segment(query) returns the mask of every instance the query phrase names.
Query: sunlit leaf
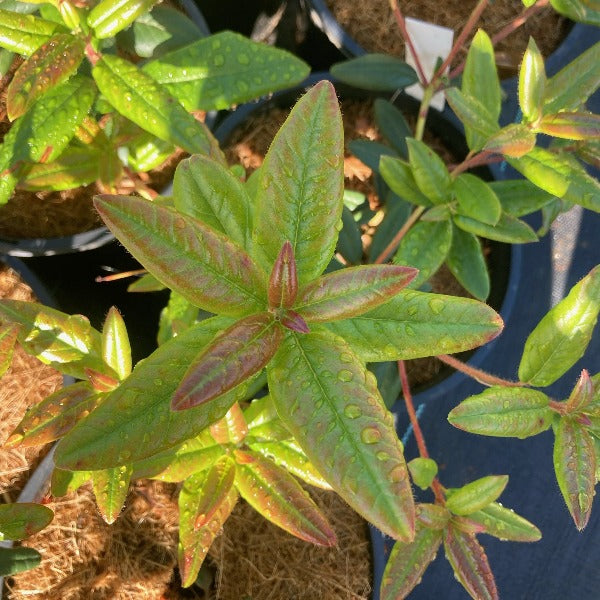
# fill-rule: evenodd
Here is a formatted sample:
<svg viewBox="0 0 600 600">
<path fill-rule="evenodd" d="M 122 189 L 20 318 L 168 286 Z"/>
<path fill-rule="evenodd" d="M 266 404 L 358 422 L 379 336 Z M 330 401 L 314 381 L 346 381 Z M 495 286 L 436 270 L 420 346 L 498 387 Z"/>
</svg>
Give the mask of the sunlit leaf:
<svg viewBox="0 0 600 600">
<path fill-rule="evenodd" d="M 530 37 L 528 45 L 523 57 L 519 73 L 519 106 L 526 120 L 530 122 L 534 122 L 541 116 L 541 112 L 545 96 L 545 90 L 546 78 L 544 60 L 534 40 Z"/>
<path fill-rule="evenodd" d="M 18 54 L 28 56 L 32 54 L 53 35 L 56 31 L 60 29 L 60 25 L 54 22 L 43 19 L 33 15 L 22 14 L 0 8 L 0 46 Z"/>
<path fill-rule="evenodd" d="M 386 409 L 376 386 L 375 377 L 362 365 L 346 341 L 320 328 L 306 335 L 288 334 L 279 351 L 267 369 L 271 394 L 281 419 L 294 436 L 310 461 L 339 495 L 358 512 L 384 532 L 398 539 L 412 540 L 414 524 L 414 505 L 401 445 L 396 436 L 391 415 Z"/>
<path fill-rule="evenodd" d="M 52 496 L 61 497 L 75 491 L 92 478 L 92 471 L 70 471 L 57 468 L 54 468 L 51 478 L 51 488 L 50 488 Z"/>
<path fill-rule="evenodd" d="M 29 502 L 25 503 L 10 503 L 0 504 L 0 540 L 10 540 L 17 541 L 29 537 L 45 528 L 53 520 L 54 514 L 48 507 L 38 504 Z"/>
<path fill-rule="evenodd" d="M 496 502 L 493 502 L 478 511 L 469 514 L 469 519 L 483 525 L 486 533 L 502 540 L 508 540 L 522 542 L 534 542 L 541 539 L 542 534 L 538 528 L 527 520 L 509 509 Z"/>
<path fill-rule="evenodd" d="M 132 465 L 124 465 L 105 470 L 92 471 L 92 485 L 97 505 L 105 522 L 109 524 L 113 523 L 119 515 L 124 505 L 128 493 L 132 470 Z"/>
<path fill-rule="evenodd" d="M 122 317 L 115 307 L 111 307 L 104 322 L 102 333 L 102 351 L 104 360 L 117 374 L 121 380 L 125 379 L 130 373 L 132 367 L 131 348 L 126 327 Z"/>
<path fill-rule="evenodd" d="M 446 508 L 456 515 L 465 516 L 482 509 L 497 499 L 504 490 L 508 482 L 508 475 L 496 475 L 494 476 L 487 476 L 471 482 L 459 488 L 448 491 L 448 496 L 446 502 Z"/>
<path fill-rule="evenodd" d="M 11 365 L 13 356 L 14 349 L 20 327 L 18 323 L 7 323 L 0 326 L 0 378 L 4 375 Z"/>
<path fill-rule="evenodd" d="M 519 379 L 536 386 L 550 385 L 568 370 L 584 353 L 590 340 L 600 309 L 600 266 L 598 266 L 572 288 L 568 295 L 545 315 L 529 336 L 525 344 L 519 368 Z"/>
<path fill-rule="evenodd" d="M 141 14 L 149 10 L 151 6 L 157 2 L 157 0 L 101 0 L 90 12 L 87 17 L 87 23 L 94 31 L 95 37 L 101 39 L 113 37 L 117 33 L 129 25 Z"/>
<path fill-rule="evenodd" d="M 600 9 L 595 2 L 587 0 L 550 0 L 552 7 L 561 14 L 568 17 L 573 20 L 593 25 L 600 26 Z"/>
<path fill-rule="evenodd" d="M 238 403 L 235 403 L 230 409 L 224 417 L 210 426 L 210 435 L 217 443 L 225 445 L 228 444 L 239 445 L 246 437 L 248 433 L 248 427 L 243 413 Z"/>
</svg>

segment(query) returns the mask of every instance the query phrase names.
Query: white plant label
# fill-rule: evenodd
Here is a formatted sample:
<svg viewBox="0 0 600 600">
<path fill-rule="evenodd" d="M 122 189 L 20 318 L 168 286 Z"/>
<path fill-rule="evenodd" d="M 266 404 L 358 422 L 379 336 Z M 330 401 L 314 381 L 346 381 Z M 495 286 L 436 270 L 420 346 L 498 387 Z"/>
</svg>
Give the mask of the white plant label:
<svg viewBox="0 0 600 600">
<path fill-rule="evenodd" d="M 433 74 L 438 58 L 444 60 L 449 54 L 453 44 L 454 30 L 412 18 L 405 18 L 406 27 L 426 77 L 429 79 Z M 441 111 L 445 105 L 445 98 L 443 92 L 438 92 L 432 99 L 431 106 Z M 419 100 L 423 98 L 423 87 L 419 84 L 415 84 L 404 90 L 409 94 Z M 407 44 L 405 61 L 415 68 L 416 62 Z"/>
</svg>

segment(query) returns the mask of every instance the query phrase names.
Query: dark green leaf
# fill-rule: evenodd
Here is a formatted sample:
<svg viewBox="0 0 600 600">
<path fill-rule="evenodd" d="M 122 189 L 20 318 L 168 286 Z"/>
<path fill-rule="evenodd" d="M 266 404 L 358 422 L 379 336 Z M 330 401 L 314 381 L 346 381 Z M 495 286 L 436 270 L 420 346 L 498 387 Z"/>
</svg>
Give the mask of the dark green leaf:
<svg viewBox="0 0 600 600">
<path fill-rule="evenodd" d="M 553 420 L 554 413 L 549 407 L 549 398 L 540 391 L 523 388 L 492 387 L 477 395 L 472 396 L 463 401 L 449 413 L 448 418 L 449 422 L 456 427 L 474 433 L 491 436 L 524 438 L 536 435 L 549 428 Z"/>
<path fill-rule="evenodd" d="M 456 515 L 467 516 L 484 508 L 497 499 L 503 492 L 508 482 L 508 475 L 499 475 L 495 476 L 487 476 L 471 482 L 457 489 L 449 490 L 446 503 L 446 508 Z"/>
<path fill-rule="evenodd" d="M 183 47 L 160 57 L 144 66 L 144 71 L 170 91 L 189 111 L 200 110 L 227 109 L 239 103 L 251 100 L 267 93 L 292 86 L 302 81 L 309 73 L 308 65 L 288 52 L 256 42 L 230 31 L 223 31 Z"/>
<path fill-rule="evenodd" d="M 515 217 L 520 217 L 534 212 L 550 202 L 555 197 L 536 186 L 527 180 L 523 179 L 509 180 L 495 181 L 488 183 L 501 202 L 503 211 Z"/>
<path fill-rule="evenodd" d="M 507 243 L 527 243 L 537 241 L 537 236 L 531 227 L 526 223 L 504 212 L 495 226 L 491 226 L 471 218 L 460 215 L 455 215 L 454 219 L 454 223 L 460 228 L 475 235 L 489 239 Z"/>
<path fill-rule="evenodd" d="M 540 540 L 542 535 L 539 529 L 527 520 L 517 514 L 513 510 L 503 507 L 500 503 L 493 502 L 480 510 L 469 514 L 469 519 L 485 527 L 485 533 L 489 534 L 502 540 L 507 540 L 521 542 L 534 542 Z"/>
<path fill-rule="evenodd" d="M 0 548 L 0 576 L 8 576 L 34 568 L 40 564 L 41 560 L 41 555 L 35 549 L 27 547 L 19 547 L 15 548 Z"/>
<path fill-rule="evenodd" d="M 374 262 L 381 254 L 391 242 L 409 216 L 411 211 L 411 205 L 397 196 L 397 195 L 390 191 L 386 200 L 385 211 L 385 215 L 382 222 L 378 225 L 369 248 L 369 253 L 370 261 Z"/>
<path fill-rule="evenodd" d="M 345 205 L 342 212 L 342 221 L 343 225 L 338 237 L 337 250 L 350 264 L 355 264 L 361 262 L 363 250 L 362 246 L 361 233 L 352 213 Z"/>
<path fill-rule="evenodd" d="M 477 299 L 483 301 L 487 299 L 490 289 L 490 281 L 486 262 L 479 239 L 473 234 L 464 231 L 455 226 L 452 233 L 452 243 L 446 260 L 446 264 L 454 276 L 465 289 Z"/>
<path fill-rule="evenodd" d="M 406 138 L 413 135 L 410 128 L 401 111 L 390 102 L 381 98 L 377 98 L 374 103 L 374 110 L 375 120 L 380 131 L 383 136 L 400 155 L 404 159 L 408 159 L 408 150 L 406 144 Z"/>
<path fill-rule="evenodd" d="M 401 360 L 459 352 L 474 348 L 491 340 L 499 334 L 503 326 L 500 316 L 487 305 L 470 299 L 413 291 L 403 290 L 391 301 L 360 316 L 327 324 L 328 328 L 346 339 L 363 360 L 370 362 Z"/>
<path fill-rule="evenodd" d="M 418 82 L 418 77 L 413 68 L 400 59 L 390 55 L 378 54 L 367 54 L 343 62 L 334 64 L 331 68 L 332 75 L 341 81 L 359 88 L 376 91 L 395 91 L 411 85 Z"/>
<path fill-rule="evenodd" d="M 355 155 L 358 159 L 376 173 L 379 171 L 380 158 L 385 155 L 392 156 L 397 156 L 396 150 L 382 143 L 366 139 L 357 139 L 349 142 L 348 147 L 351 153 Z"/>
<path fill-rule="evenodd" d="M 453 183 L 453 190 L 458 203 L 457 212 L 462 215 L 492 226 L 496 225 L 501 217 L 502 209 L 500 202 L 493 190 L 485 181 L 474 175 L 468 173 L 464 173 L 457 176 Z"/>
<path fill-rule="evenodd" d="M 368 372 L 344 340 L 320 328 L 306 335 L 289 334 L 267 370 L 270 390 L 281 419 L 294 436 L 311 462 L 330 484 L 354 509 L 387 534 L 398 539 L 411 540 L 414 532 L 414 505 L 401 445 L 396 436 L 391 415 L 385 408 L 377 389 L 375 377 Z"/>
<path fill-rule="evenodd" d="M 340 112 L 334 88 L 328 81 L 319 83 L 298 101 L 272 143 L 260 171 L 259 192 L 254 212 L 253 253 L 268 273 L 271 269 L 284 243 L 288 240 L 292 245 L 297 265 L 298 278 L 301 285 L 314 279 L 324 271 L 333 255 L 341 222 L 343 202 L 343 132 Z"/>
<path fill-rule="evenodd" d="M 416 184 L 422 193 L 434 204 L 442 204 L 450 200 L 452 182 L 447 169 L 441 158 L 430 148 L 422 142 L 412 138 L 407 138 L 407 143 L 409 155 L 409 161 Z"/>
<path fill-rule="evenodd" d="M 534 329 L 527 339 L 519 367 L 519 379 L 536 386 L 547 386 L 554 382 L 570 368 L 584 353 L 590 340 L 600 309 L 600 266 L 598 266 L 572 288 L 568 295 L 548 312 Z"/>
<path fill-rule="evenodd" d="M 54 514 L 48 507 L 39 504 L 27 502 L 28 503 L 16 503 L 0 504 L 0 540 L 11 540 L 16 541 L 25 539 L 42 530 L 52 521 Z"/>
<path fill-rule="evenodd" d="M 97 196 L 94 201 L 96 208 L 106 223 L 119 239 L 138 260 L 163 283 L 177 291 L 194 304 L 210 312 L 237 316 L 241 316 L 264 309 L 266 305 L 266 275 L 239 246 L 217 231 L 197 220 L 182 214 L 173 209 L 157 205 L 139 197 L 128 196 Z"/>
</svg>

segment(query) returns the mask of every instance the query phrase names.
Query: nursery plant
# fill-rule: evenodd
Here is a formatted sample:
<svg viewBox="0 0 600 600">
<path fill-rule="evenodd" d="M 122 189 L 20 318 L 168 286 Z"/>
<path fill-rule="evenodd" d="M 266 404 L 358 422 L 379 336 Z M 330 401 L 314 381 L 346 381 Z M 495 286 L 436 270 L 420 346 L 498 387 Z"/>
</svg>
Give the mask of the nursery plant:
<svg viewBox="0 0 600 600">
<path fill-rule="evenodd" d="M 101 332 L 80 315 L 71 316 L 38 304 L 1 301 L 0 321 L 18 327 L 17 340 L 30 354 L 81 380 L 49 397 L 27 415 L 7 443 L 34 444 L 62 438 L 56 450 L 53 490 L 56 495 L 91 479 L 100 511 L 110 523 L 119 515 L 131 477 L 153 477 L 184 482 L 180 498 L 180 568 L 187 586 L 193 582 L 208 548 L 240 495 L 268 519 L 303 539 L 325 545 L 336 543 L 334 533 L 292 475 L 334 490 L 360 514 L 395 539 L 408 543 L 415 539 L 415 508 L 408 470 L 392 418 L 365 363 L 460 352 L 480 345 L 500 334 L 503 322 L 493 309 L 479 301 L 405 289 L 417 272 L 411 267 L 392 265 L 356 266 L 324 274 L 333 256 L 341 224 L 343 200 L 343 137 L 340 111 L 332 84 L 322 81 L 301 98 L 274 139 L 262 166 L 245 181 L 220 158 L 198 155 L 182 161 L 176 172 L 173 197 L 149 201 L 134 196 L 102 195 L 95 199 L 96 208 L 117 237 L 157 280 L 174 291 L 168 317 L 173 335 L 132 369 L 126 326 L 116 309 L 110 311 Z"/>
<path fill-rule="evenodd" d="M 78 2 L 67 1 L 26 3 L 17 0 L 0 2 L 0 73 L 4 76 L 16 59 L 22 57 L 7 89 L 6 110 L 11 125 L 0 147 L 0 204 L 6 203 L 17 185 L 29 190 L 64 190 L 99 181 L 107 191 L 115 191 L 125 174 L 132 180 L 138 193 L 156 195 L 139 175 L 158 166 L 179 147 L 190 153 L 217 155 L 221 152 L 207 127 L 199 119 L 204 112 L 222 109 L 303 80 L 309 69 L 305 63 L 285 51 L 257 43 L 229 31 L 206 37 L 184 13 L 172 7 L 156 6 L 157 0 Z"/>
</svg>

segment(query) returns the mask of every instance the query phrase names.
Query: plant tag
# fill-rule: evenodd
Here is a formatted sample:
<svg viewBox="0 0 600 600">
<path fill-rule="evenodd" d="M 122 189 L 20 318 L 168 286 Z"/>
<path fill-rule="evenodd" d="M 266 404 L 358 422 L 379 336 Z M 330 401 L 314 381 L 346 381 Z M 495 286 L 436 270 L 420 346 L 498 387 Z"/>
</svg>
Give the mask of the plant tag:
<svg viewBox="0 0 600 600">
<path fill-rule="evenodd" d="M 440 56 L 443 61 L 450 53 L 453 43 L 454 30 L 412 18 L 406 18 L 406 27 L 426 77 L 430 78 L 433 74 L 436 63 Z M 406 88 L 405 92 L 418 99 L 423 99 L 423 87 L 419 84 L 415 84 Z M 445 105 L 445 100 L 443 92 L 438 92 L 432 99 L 431 106 L 442 111 Z M 415 67 L 417 62 L 407 46 L 405 59 L 408 64 Z"/>
</svg>

